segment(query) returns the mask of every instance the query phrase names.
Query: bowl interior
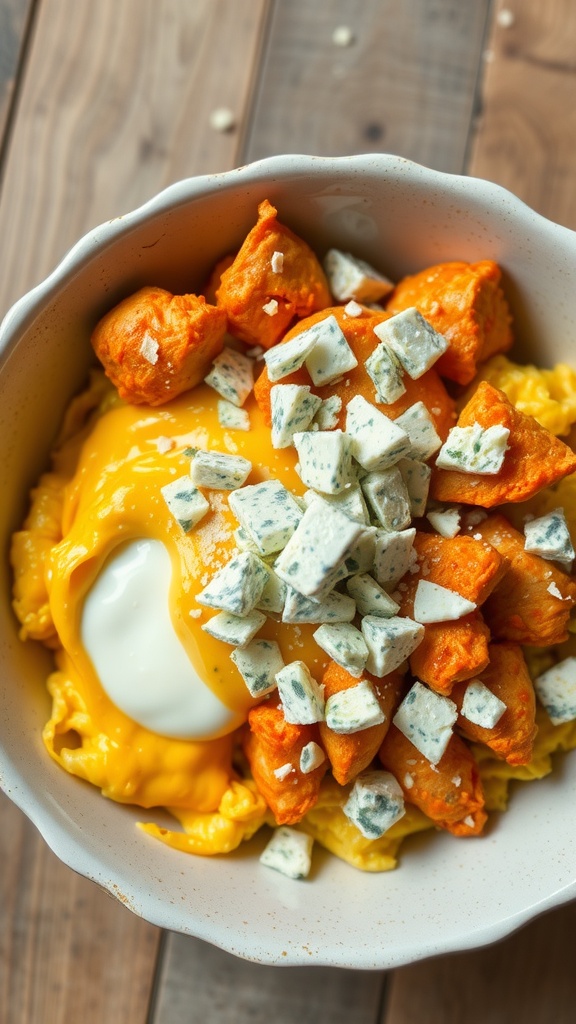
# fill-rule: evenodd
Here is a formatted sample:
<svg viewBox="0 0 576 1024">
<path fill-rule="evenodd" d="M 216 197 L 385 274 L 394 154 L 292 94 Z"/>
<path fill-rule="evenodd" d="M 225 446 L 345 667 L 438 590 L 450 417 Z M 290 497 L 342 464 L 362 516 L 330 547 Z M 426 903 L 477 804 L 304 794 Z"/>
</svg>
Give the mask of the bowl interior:
<svg viewBox="0 0 576 1024">
<path fill-rule="evenodd" d="M 384 968 L 439 952 L 466 948 L 499 938 L 536 913 L 576 895 L 570 851 L 574 825 L 565 809 L 576 796 L 576 758 L 566 757 L 550 778 L 516 790 L 505 818 L 495 816 L 486 837 L 465 842 L 438 833 L 416 837 L 406 844 L 397 872 L 366 876 L 318 850 L 311 881 L 297 884 L 258 865 L 259 836 L 226 860 L 185 857 L 154 841 L 133 827 L 136 820 L 161 819 L 105 801 L 95 789 L 67 775 L 46 756 L 39 736 L 49 708 L 43 684 L 51 661 L 45 651 L 19 642 L 10 606 L 10 578 L 3 560 L 0 646 L 4 680 L 0 698 L 0 784 L 31 818 L 61 859 L 117 895 L 138 913 L 161 926 L 197 935 L 244 957 L 275 964 L 317 963 L 362 968 Z M 237 246 L 255 220 L 257 203 L 265 197 L 278 206 L 279 216 L 322 253 L 332 244 L 364 257 L 393 278 L 443 260 L 495 258 L 503 269 L 516 323 L 517 355 L 544 365 L 575 358 L 571 330 L 576 318 L 576 235 L 537 216 L 507 192 L 489 183 L 431 172 L 398 158 L 371 156 L 335 160 L 306 157 L 276 158 L 226 174 L 179 183 L 134 213 L 97 229 L 76 245 L 53 275 L 11 310 L 0 331 L 1 408 L 0 529 L 5 550 L 25 511 L 28 491 L 47 462 L 50 444 L 70 396 L 81 387 L 93 358 L 88 340 L 93 323 L 118 300 L 144 284 L 158 284 L 175 292 L 201 290 L 214 261 Z"/>
</svg>

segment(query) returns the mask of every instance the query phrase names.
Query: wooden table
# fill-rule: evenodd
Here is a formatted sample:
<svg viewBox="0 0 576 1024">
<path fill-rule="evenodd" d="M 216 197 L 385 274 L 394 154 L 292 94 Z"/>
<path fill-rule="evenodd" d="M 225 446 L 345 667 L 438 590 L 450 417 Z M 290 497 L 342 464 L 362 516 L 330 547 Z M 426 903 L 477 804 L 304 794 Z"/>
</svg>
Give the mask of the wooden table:
<svg viewBox="0 0 576 1024">
<path fill-rule="evenodd" d="M 561 0 L 257 0 L 0 0 L 0 235 L 3 247 L 0 314 L 24 291 L 43 277 L 85 229 L 134 207 L 171 181 L 197 173 L 223 170 L 266 155 L 288 151 L 332 155 L 376 151 L 395 152 L 441 170 L 478 175 L 502 183 L 550 218 L 576 228 L 576 2 Z M 247 964 L 202 943 L 148 925 L 57 861 L 22 814 L 0 797 L 0 1021 L 4 1024 L 154 1024 L 214 1021 L 385 1024 L 502 1024 L 513 1018 L 526 1024 L 566 1024 L 576 1019 L 573 956 L 576 905 L 549 914 L 498 945 L 476 952 L 447 956 L 385 974 L 341 971 L 333 968 L 271 968 Z M 227 132 L 211 127 L 211 114 L 220 107 L 232 111 L 234 124 Z M 337 45 L 332 33 L 341 25 L 352 30 L 349 45 Z"/>
</svg>

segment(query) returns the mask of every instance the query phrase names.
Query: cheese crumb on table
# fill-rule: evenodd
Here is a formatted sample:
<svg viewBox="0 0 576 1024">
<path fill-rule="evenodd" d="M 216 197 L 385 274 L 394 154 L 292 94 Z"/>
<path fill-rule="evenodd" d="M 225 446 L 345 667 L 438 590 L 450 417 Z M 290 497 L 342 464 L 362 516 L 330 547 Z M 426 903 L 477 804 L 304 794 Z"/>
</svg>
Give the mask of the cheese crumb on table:
<svg viewBox="0 0 576 1024">
<path fill-rule="evenodd" d="M 389 772 L 375 770 L 362 773 L 357 777 L 347 800 L 343 807 L 343 812 L 366 839 L 377 839 L 390 829 L 405 813 L 403 792 L 395 777 Z"/>
<path fill-rule="evenodd" d="M 292 879 L 302 879 L 308 877 L 311 867 L 311 856 L 313 844 L 313 838 L 305 833 L 287 826 L 281 826 L 275 830 L 271 838 L 260 857 L 260 863 Z"/>
<path fill-rule="evenodd" d="M 436 765 L 442 757 L 451 738 L 458 713 L 455 703 L 448 698 L 434 692 L 417 680 L 403 699 L 393 718 L 394 725 L 402 732 L 432 765 Z"/>
</svg>

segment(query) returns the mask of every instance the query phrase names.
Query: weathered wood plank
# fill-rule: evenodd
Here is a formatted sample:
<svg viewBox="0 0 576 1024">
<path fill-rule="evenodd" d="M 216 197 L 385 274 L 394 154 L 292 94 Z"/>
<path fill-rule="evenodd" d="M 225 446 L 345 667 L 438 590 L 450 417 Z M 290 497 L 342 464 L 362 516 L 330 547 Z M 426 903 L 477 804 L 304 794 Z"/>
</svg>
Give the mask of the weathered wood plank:
<svg viewBox="0 0 576 1024">
<path fill-rule="evenodd" d="M 0 316 L 14 299 L 46 274 L 79 235 L 93 225 L 139 204 L 165 185 L 185 175 L 223 169 L 236 164 L 239 129 L 223 134 L 209 128 L 209 114 L 217 106 L 230 106 L 241 128 L 268 0 L 247 0 L 240 6 L 233 0 L 165 0 L 160 17 L 156 0 L 101 0 L 96 4 L 79 4 L 74 0 L 43 0 L 39 10 L 6 162 L 0 198 L 0 232 L 11 244 L 10 259 L 4 259 L 0 290 Z M 64 1024 L 73 1019 L 92 1024 L 105 1020 L 145 1022 L 160 933 L 60 864 L 19 811 L 0 796 L 0 1018 L 4 1024 Z"/>
<path fill-rule="evenodd" d="M 302 1024 L 365 1024 L 377 1021 L 383 982 L 381 974 L 355 971 L 345 972 L 334 968 L 304 967 L 294 968 L 268 967 L 241 961 L 229 954 L 193 939 L 170 936 L 171 950 L 164 959 L 157 999 L 150 1024 L 203 1024 L 207 1021 L 216 1021 L 220 1024 L 271 1024 L 288 1024 L 298 1020 Z"/>
<path fill-rule="evenodd" d="M 389 1000 L 381 1024 L 462 1024 L 508 1024 L 512 1019 L 527 1024 L 571 1024 L 574 1020 L 574 990 L 573 937 L 576 924 L 576 904 L 545 915 L 505 941 L 478 951 L 447 956 L 395 971 L 391 979 Z"/>
<path fill-rule="evenodd" d="M 0 154 L 3 149 L 4 134 L 9 120 L 10 110 L 14 95 L 17 75 L 26 33 L 26 29 L 34 7 L 34 0 L 3 0 L 0 4 Z"/>
<path fill-rule="evenodd" d="M 244 150 L 244 160 L 290 151 L 332 156 L 374 151 L 393 152 L 439 169 L 458 172 L 463 169 L 489 0 L 462 3 L 458 0 L 368 0 L 358 5 L 346 0 L 325 0 L 317 5 L 304 0 L 276 0 L 271 19 L 266 57 Z M 335 46 L 332 37 L 337 26 L 349 26 L 354 38 L 349 46 Z"/>
<path fill-rule="evenodd" d="M 534 0 L 526 0 L 521 4 L 502 1 L 498 7 L 486 53 L 487 58 L 482 99 L 482 112 L 477 124 L 468 172 L 493 180 L 509 188 L 539 212 L 569 227 L 576 228 L 576 202 L 574 186 L 576 163 L 574 144 L 576 136 L 576 60 L 574 47 L 576 36 L 576 5 L 570 0 L 547 0 L 546 5 Z"/>
</svg>

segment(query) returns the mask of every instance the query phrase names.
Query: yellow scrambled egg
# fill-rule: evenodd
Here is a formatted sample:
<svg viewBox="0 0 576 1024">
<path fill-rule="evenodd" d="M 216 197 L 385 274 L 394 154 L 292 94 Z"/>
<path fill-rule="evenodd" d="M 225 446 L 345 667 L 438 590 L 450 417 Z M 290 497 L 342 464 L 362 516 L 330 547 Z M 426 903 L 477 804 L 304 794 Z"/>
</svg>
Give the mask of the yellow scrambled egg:
<svg viewBox="0 0 576 1024">
<path fill-rule="evenodd" d="M 175 470 L 187 473 L 188 461 L 182 454 L 186 445 L 212 446 L 233 453 L 237 448 L 234 437 L 218 425 L 213 392 L 203 386 L 160 410 L 123 405 L 101 373 L 94 373 L 89 390 L 72 403 L 53 457 L 53 466 L 34 489 L 29 517 L 13 541 L 12 560 L 15 573 L 14 603 L 24 639 L 33 638 L 55 648 L 56 669 L 47 682 L 53 709 L 43 734 L 48 753 L 67 771 L 89 781 L 115 801 L 169 809 L 183 828 L 170 830 L 150 822 L 141 826 L 146 832 L 177 849 L 204 855 L 229 852 L 272 819 L 264 801 L 236 761 L 234 734 L 206 742 L 166 739 L 136 724 L 113 705 L 99 683 L 79 640 L 79 616 L 83 595 L 119 539 L 152 536 L 163 540 L 171 555 L 177 585 L 186 571 L 188 584 L 175 586 L 170 599 L 174 622 L 192 660 L 226 667 L 226 700 L 246 712 L 251 702 L 242 681 L 218 642 L 199 632 L 205 614 L 193 619 L 188 614 L 207 566 L 213 570 L 227 560 L 234 546 L 232 532 L 236 525 L 225 503 L 213 492 L 211 515 L 194 532 L 194 546 L 182 544 L 182 535 L 158 495 Z M 300 826 L 336 855 L 367 872 L 394 868 L 398 849 L 405 836 L 433 826 L 429 819 L 413 806 L 380 840 L 366 840 L 341 811 L 348 791 L 327 777 L 322 785 L 319 801 Z M 556 433 L 567 433 L 576 419 L 576 373 L 562 365 L 551 371 L 516 366 L 500 355 L 485 365 L 483 376 L 502 388 L 517 405 Z M 553 727 L 542 711 L 532 764 L 515 768 L 498 759 L 485 747 L 474 746 L 490 810 L 505 808 L 510 781 L 540 778 L 551 770 L 553 753 L 576 747 L 576 723 Z M 257 406 L 250 400 L 251 432 L 243 438 L 242 453 L 254 461 L 256 481 L 273 474 L 296 492 L 302 489 L 288 451 L 275 452 Z M 269 620 L 262 634 L 322 671 L 322 653 L 311 640 L 312 627 L 302 626 L 298 652 L 283 625 Z M 561 504 L 566 508 L 576 542 L 576 477 L 569 477 L 551 493 L 543 492 L 532 503 L 539 515 Z M 154 442 L 158 435 L 169 435 L 178 441 L 174 451 L 160 455 Z"/>
</svg>

